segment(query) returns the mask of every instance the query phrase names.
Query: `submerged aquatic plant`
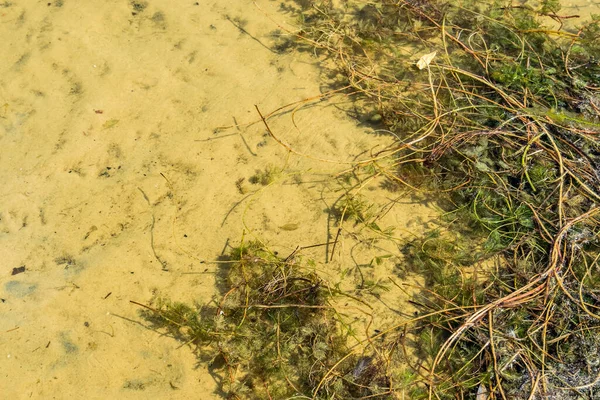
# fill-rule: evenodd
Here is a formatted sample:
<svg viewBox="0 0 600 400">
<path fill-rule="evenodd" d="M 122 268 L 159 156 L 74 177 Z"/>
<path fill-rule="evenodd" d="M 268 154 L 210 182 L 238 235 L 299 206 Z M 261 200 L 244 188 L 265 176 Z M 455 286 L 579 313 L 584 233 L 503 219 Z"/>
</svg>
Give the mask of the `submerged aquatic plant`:
<svg viewBox="0 0 600 400">
<path fill-rule="evenodd" d="M 198 308 L 159 298 L 155 307 L 147 307 L 146 317 L 153 322 L 156 328 L 166 329 L 171 335 L 185 343 L 194 344 L 201 360 L 207 361 L 213 371 L 222 375 L 222 389 L 230 398 L 251 399 L 280 399 L 287 398 L 344 399 L 369 396 L 383 398 L 390 392 L 390 379 L 386 374 L 383 353 L 375 354 L 363 351 L 362 347 L 350 348 L 347 342 L 347 334 L 341 327 L 332 302 L 335 293 L 316 274 L 304 268 L 297 259 L 279 259 L 258 242 L 250 242 L 231 250 L 229 263 L 223 264 L 221 287 L 223 293 L 213 304 Z"/>
<path fill-rule="evenodd" d="M 364 115 L 378 114 L 378 121 L 397 138 L 397 144 L 374 156 L 375 173 L 414 190 L 438 193 L 451 235 L 433 232 L 404 246 L 407 264 L 402 269 L 425 274 L 428 284 L 415 301 L 422 313 L 413 326 L 413 344 L 423 359 L 414 372 L 422 377 L 430 398 L 563 398 L 596 397 L 598 369 L 595 350 L 600 344 L 600 306 L 598 268 L 600 253 L 598 214 L 600 197 L 600 16 L 593 16 L 580 28 L 565 31 L 562 23 L 571 17 L 561 14 L 558 0 L 544 0 L 537 7 L 500 1 L 383 0 L 339 3 L 315 0 L 301 11 L 304 25 L 300 46 L 314 47 L 333 61 L 332 72 L 364 109 Z M 395 161 L 393 168 L 379 162 L 387 156 Z M 543 24 L 555 20 L 555 29 Z"/>
</svg>

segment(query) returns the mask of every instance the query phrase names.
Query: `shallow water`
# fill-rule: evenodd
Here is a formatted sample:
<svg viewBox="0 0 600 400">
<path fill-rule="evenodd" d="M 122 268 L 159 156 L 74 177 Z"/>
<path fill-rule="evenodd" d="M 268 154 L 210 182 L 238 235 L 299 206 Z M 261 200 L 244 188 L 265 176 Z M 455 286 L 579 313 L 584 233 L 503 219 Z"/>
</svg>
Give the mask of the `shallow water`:
<svg viewBox="0 0 600 400">
<path fill-rule="evenodd" d="M 290 153 L 268 135 L 259 121 L 254 104 L 264 113 L 320 93 L 318 61 L 309 54 L 274 52 L 276 23 L 291 22 L 275 2 L 260 2 L 260 10 L 249 0 L 188 2 L 64 1 L 26 1 L 0 2 L 0 146 L 0 299 L 0 384 L 5 398 L 217 398 L 218 376 L 211 376 L 203 365 L 195 370 L 196 360 L 189 348 L 148 328 L 131 300 L 147 303 L 162 295 L 178 300 L 208 302 L 215 293 L 213 276 L 219 265 L 210 263 L 244 235 L 258 237 L 286 255 L 298 246 L 324 243 L 332 234 L 326 211 L 340 194 L 330 178 L 349 167 L 350 162 L 389 142 L 357 124 L 330 102 L 317 102 L 294 112 L 295 127 L 290 113 L 268 120 L 272 130 L 304 157 Z M 310 255 L 332 279 L 349 263 L 368 263 L 373 252 L 342 235 L 334 261 L 323 268 L 326 255 L 320 247 Z M 416 231 L 434 211 L 417 203 L 398 202 L 386 216 L 388 223 Z M 269 165 L 282 171 L 271 186 L 252 185 L 248 178 Z M 385 199 L 376 182 L 364 188 Z M 219 130 L 214 128 L 238 123 L 242 126 Z"/>
<path fill-rule="evenodd" d="M 5 398 L 178 398 L 218 398 L 218 378 L 200 366 L 189 348 L 148 328 L 132 300 L 147 304 L 160 295 L 178 300 L 208 302 L 215 293 L 214 274 L 220 266 L 210 262 L 244 237 L 257 237 L 287 255 L 298 246 L 327 242 L 334 233 L 326 211 L 341 194 L 332 177 L 350 167 L 350 163 L 389 143 L 389 139 L 373 135 L 372 128 L 357 125 L 333 102 L 313 102 L 300 109 L 269 119 L 270 128 L 297 153 L 292 154 L 267 134 L 254 105 L 264 113 L 321 94 L 318 61 L 310 54 L 272 51 L 279 23 L 292 28 L 292 17 L 281 12 L 279 2 L 259 1 L 260 9 L 247 0 L 166 1 L 136 2 L 110 0 L 102 2 L 63 0 L 47 2 L 29 0 L 0 2 L 0 172 L 0 358 L 0 384 Z M 399 252 L 392 246 L 362 242 L 359 234 L 342 234 L 333 262 L 325 264 L 326 250 L 319 247 L 305 255 L 316 259 L 318 271 L 333 282 L 348 265 L 367 264 L 376 255 Z M 421 231 L 435 213 L 434 208 L 383 191 L 375 180 L 364 187 L 371 198 L 392 204 L 381 223 L 397 227 L 400 235 Z M 270 167 L 281 170 L 272 185 L 264 187 L 249 182 L 251 175 Z M 400 293 L 384 293 L 375 307 L 390 310 L 389 318 L 403 314 L 394 310 Z M 392 274 L 393 262 L 376 266 L 371 274 L 382 281 Z M 587 14 L 598 2 L 581 2 Z"/>
</svg>

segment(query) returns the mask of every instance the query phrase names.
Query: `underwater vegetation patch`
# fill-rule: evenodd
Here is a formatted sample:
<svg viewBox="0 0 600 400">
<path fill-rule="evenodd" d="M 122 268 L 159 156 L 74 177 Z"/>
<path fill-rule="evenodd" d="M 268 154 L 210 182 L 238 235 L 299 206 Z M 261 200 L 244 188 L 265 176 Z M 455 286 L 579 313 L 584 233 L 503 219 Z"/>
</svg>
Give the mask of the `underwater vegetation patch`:
<svg viewBox="0 0 600 400">
<path fill-rule="evenodd" d="M 574 29 L 563 26 L 574 17 L 561 13 L 558 0 L 516 4 L 505 1 L 473 1 L 381 0 L 366 2 L 315 1 L 300 11 L 302 24 L 298 48 L 313 48 L 328 61 L 333 84 L 340 86 L 364 108 L 364 115 L 374 114 L 397 143 L 373 157 L 374 174 L 385 175 L 388 181 L 421 193 L 435 193 L 444 211 L 444 229 L 432 231 L 408 243 L 399 243 L 407 259 L 398 272 L 425 275 L 427 284 L 413 301 L 421 310 L 410 329 L 412 344 L 421 360 L 412 371 L 421 378 L 414 385 L 426 387 L 424 398 L 522 399 L 539 398 L 597 398 L 599 369 L 596 363 L 600 323 L 598 289 L 600 170 L 600 16 L 593 15 Z"/>
<path fill-rule="evenodd" d="M 258 242 L 251 242 L 230 250 L 230 261 L 224 264 L 220 285 L 223 294 L 210 305 L 195 306 L 160 298 L 153 307 L 145 306 L 145 316 L 156 328 L 165 329 L 175 338 L 194 347 L 200 360 L 215 374 L 220 375 L 221 389 L 228 398 L 255 399 L 313 398 L 318 399 L 373 397 L 390 393 L 391 377 L 387 375 L 386 361 L 383 355 L 391 352 L 376 353 L 365 351 L 364 346 L 349 346 L 347 330 L 337 314 L 334 304 L 336 292 L 295 258 L 280 259 Z"/>
</svg>

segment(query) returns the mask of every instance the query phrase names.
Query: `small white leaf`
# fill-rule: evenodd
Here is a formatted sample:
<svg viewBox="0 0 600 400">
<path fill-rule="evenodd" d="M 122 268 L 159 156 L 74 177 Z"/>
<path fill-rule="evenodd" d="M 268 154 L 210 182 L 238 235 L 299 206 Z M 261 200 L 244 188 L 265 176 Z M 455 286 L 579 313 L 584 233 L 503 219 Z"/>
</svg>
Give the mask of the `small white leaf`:
<svg viewBox="0 0 600 400">
<path fill-rule="evenodd" d="M 486 388 L 482 385 L 484 384 L 480 384 L 480 385 L 478 388 L 477 397 L 476 395 L 476 400 L 488 400 L 489 398 L 488 392 Z"/>
<path fill-rule="evenodd" d="M 421 70 L 425 68 L 429 65 L 436 55 L 438 51 L 434 51 L 434 52 L 423 55 L 419 60 L 416 65 Z"/>
</svg>

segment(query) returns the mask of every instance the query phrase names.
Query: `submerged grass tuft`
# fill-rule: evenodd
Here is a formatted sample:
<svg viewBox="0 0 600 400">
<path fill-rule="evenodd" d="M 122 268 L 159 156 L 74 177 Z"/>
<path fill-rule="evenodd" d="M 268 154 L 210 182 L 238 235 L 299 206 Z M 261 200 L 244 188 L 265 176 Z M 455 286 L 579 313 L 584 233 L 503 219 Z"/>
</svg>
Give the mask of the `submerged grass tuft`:
<svg viewBox="0 0 600 400">
<path fill-rule="evenodd" d="M 200 359 L 207 361 L 214 372 L 222 376 L 222 389 L 230 398 L 249 399 L 315 398 L 322 399 L 366 397 L 389 392 L 390 382 L 380 355 L 362 351 L 360 347 L 349 349 L 346 332 L 340 325 L 336 311 L 331 303 L 335 294 L 316 274 L 305 269 L 297 259 L 282 260 L 274 255 L 258 242 L 251 242 L 230 250 L 230 262 L 222 285 L 224 292 L 211 306 L 195 307 L 163 299 L 158 299 L 156 307 L 150 309 L 145 316 L 154 323 L 156 328 L 164 329 L 182 342 L 195 345 Z"/>
</svg>

